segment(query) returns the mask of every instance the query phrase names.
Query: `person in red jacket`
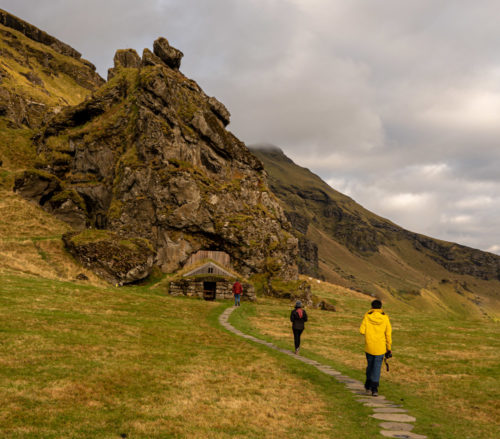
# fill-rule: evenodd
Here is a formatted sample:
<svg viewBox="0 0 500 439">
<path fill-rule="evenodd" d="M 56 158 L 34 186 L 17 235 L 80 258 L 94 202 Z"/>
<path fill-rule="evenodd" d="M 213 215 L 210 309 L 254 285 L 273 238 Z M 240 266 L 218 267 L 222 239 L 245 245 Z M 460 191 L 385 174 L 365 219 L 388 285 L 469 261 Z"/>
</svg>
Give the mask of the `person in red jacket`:
<svg viewBox="0 0 500 439">
<path fill-rule="evenodd" d="M 243 290 L 242 286 L 239 281 L 236 281 L 233 285 L 232 289 L 234 297 L 235 303 L 234 307 L 235 306 L 240 306 L 240 298 L 242 294 Z"/>
</svg>

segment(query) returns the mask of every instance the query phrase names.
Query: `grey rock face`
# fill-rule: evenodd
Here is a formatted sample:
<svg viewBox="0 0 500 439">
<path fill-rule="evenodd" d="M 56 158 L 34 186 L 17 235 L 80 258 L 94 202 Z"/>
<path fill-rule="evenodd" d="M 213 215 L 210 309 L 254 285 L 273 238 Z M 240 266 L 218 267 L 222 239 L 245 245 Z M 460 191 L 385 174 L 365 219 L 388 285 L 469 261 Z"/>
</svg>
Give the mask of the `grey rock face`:
<svg viewBox="0 0 500 439">
<path fill-rule="evenodd" d="M 298 250 L 297 241 L 279 203 L 268 189 L 262 164 L 225 126 L 229 120 L 229 112 L 214 98 L 209 98 L 194 81 L 187 78 L 177 70 L 182 54 L 170 51 L 167 41 L 160 39 L 155 42 L 155 54 L 145 50 L 140 65 L 133 52 L 123 51 L 117 56 L 112 79 L 89 99 L 78 106 L 65 109 L 50 121 L 37 141 L 37 150 L 40 156 L 39 171 L 28 173 L 16 183 L 16 190 L 55 214 L 68 217 L 69 202 L 57 205 L 53 200 L 70 200 L 84 212 L 85 226 L 110 231 L 122 237 L 147 239 L 154 250 L 154 264 L 166 272 L 172 272 L 181 267 L 191 254 L 201 249 L 221 250 L 227 252 L 238 271 L 246 275 L 263 272 L 287 279 L 295 279 L 297 275 L 296 259 Z M 46 183 L 37 173 L 57 177 L 60 186 L 48 192 Z M 127 276 L 120 275 L 121 282 L 126 282 Z"/>
<path fill-rule="evenodd" d="M 124 50 L 119 50 L 115 53 L 114 60 L 114 64 L 115 68 L 121 66 L 127 68 L 139 68 L 141 63 L 141 59 L 137 53 L 134 49 L 126 49 Z"/>
<path fill-rule="evenodd" d="M 230 114 L 226 107 L 214 97 L 210 97 L 208 100 L 211 109 L 219 119 L 223 122 L 224 126 L 228 125 L 230 121 Z"/>
</svg>

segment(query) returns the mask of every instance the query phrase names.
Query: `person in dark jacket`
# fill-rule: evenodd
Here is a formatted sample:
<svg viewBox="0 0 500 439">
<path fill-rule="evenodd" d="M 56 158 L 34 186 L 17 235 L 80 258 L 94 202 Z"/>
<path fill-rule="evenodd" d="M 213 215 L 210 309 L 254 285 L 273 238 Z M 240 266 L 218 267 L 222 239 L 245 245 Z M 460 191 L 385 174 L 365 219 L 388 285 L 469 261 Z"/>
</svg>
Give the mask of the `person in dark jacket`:
<svg viewBox="0 0 500 439">
<path fill-rule="evenodd" d="M 294 310 L 293 309 L 290 316 L 290 320 L 292 323 L 292 328 L 294 336 L 295 354 L 299 354 L 300 342 L 300 338 L 302 333 L 304 329 L 304 324 L 308 319 L 306 311 L 302 307 L 301 301 L 297 301 Z"/>
</svg>

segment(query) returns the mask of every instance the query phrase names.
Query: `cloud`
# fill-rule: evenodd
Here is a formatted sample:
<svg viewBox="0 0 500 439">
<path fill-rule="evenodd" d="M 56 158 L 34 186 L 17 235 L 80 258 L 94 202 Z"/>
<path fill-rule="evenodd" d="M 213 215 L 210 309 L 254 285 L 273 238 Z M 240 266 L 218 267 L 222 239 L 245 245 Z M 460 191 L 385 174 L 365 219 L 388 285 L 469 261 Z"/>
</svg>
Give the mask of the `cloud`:
<svg viewBox="0 0 500 439">
<path fill-rule="evenodd" d="M 246 143 L 270 142 L 279 146 L 300 165 L 306 166 L 369 209 L 409 229 L 432 236 L 500 253 L 500 147 L 500 60 L 498 53 L 500 3 L 492 0 L 446 0 L 442 1 L 360 0 L 149 0 L 139 3 L 133 0 L 79 1 L 45 0 L 4 0 L 1 6 L 75 47 L 105 75 L 116 49 L 130 47 L 140 52 L 161 34 L 185 53 L 181 71 L 201 84 L 207 94 L 217 96 L 232 113 L 230 129 Z"/>
</svg>

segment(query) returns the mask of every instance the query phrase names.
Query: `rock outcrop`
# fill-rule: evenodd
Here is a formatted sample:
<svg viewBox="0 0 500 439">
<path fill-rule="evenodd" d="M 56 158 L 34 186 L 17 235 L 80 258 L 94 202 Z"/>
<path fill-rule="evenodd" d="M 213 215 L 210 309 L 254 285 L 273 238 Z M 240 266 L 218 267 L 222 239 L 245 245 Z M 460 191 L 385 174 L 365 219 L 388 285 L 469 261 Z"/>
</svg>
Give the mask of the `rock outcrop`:
<svg viewBox="0 0 500 439">
<path fill-rule="evenodd" d="M 146 240 L 135 238 L 126 239 L 116 234 L 105 231 L 88 230 L 82 233 L 70 233 L 63 235 L 63 241 L 68 251 L 80 261 L 86 267 L 91 269 L 102 278 L 114 284 L 123 285 L 144 279 L 151 273 L 154 259 L 154 251 Z"/>
<path fill-rule="evenodd" d="M 183 53 L 177 49 L 169 45 L 169 42 L 165 38 L 161 37 L 155 41 L 153 46 L 154 54 L 160 58 L 168 67 L 178 70 L 181 64 L 181 60 L 183 56 Z"/>
<path fill-rule="evenodd" d="M 139 238 L 146 240 L 154 251 L 154 263 L 165 272 L 172 272 L 181 267 L 191 254 L 201 249 L 221 250 L 230 254 L 236 269 L 247 276 L 261 271 L 286 279 L 297 278 L 297 241 L 278 201 L 268 189 L 262 164 L 226 127 L 231 116 L 222 103 L 206 95 L 195 82 L 185 77 L 179 70 L 182 53 L 160 38 L 154 42 L 154 54 L 145 49 L 141 60 L 133 50 L 118 51 L 108 83 L 79 105 L 64 109 L 47 123 L 36 142 L 38 155 L 37 169 L 27 171 L 15 182 L 15 190 L 80 230 L 88 228 L 105 229 L 125 239 Z M 127 276 L 120 275 L 120 282 L 127 282 Z"/>
</svg>

